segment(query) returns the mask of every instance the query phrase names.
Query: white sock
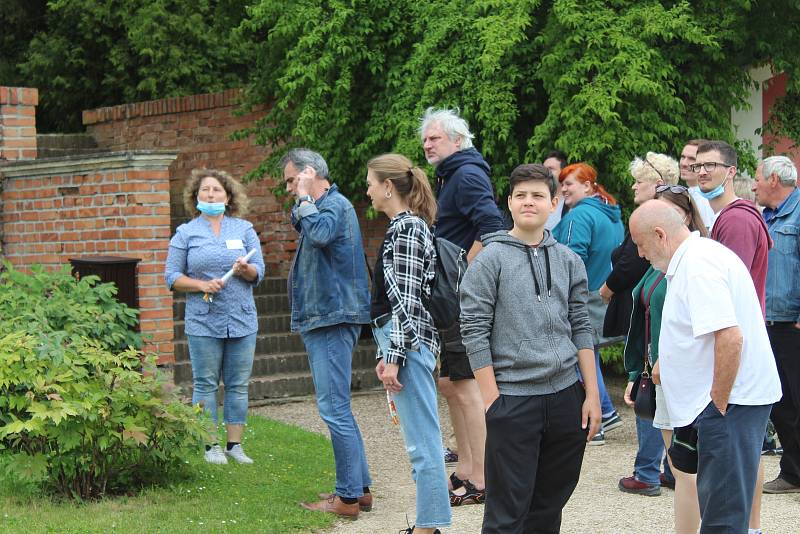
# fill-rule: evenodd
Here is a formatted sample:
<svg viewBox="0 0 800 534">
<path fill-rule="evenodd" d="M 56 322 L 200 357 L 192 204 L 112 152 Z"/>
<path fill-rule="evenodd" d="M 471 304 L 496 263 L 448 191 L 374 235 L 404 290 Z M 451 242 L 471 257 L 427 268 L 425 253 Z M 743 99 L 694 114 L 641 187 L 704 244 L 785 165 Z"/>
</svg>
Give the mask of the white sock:
<svg viewBox="0 0 800 534">
<path fill-rule="evenodd" d="M 748 529 L 748 534 L 763 534 L 761 529 L 760 528 L 756 529 L 751 529 Z"/>
</svg>

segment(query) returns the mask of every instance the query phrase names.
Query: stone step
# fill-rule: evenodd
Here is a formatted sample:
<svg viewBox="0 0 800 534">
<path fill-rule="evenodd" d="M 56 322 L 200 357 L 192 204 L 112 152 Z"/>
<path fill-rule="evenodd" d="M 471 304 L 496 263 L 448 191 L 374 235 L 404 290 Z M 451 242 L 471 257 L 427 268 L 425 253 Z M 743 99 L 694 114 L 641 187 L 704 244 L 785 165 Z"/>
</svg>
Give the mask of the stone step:
<svg viewBox="0 0 800 534">
<path fill-rule="evenodd" d="M 258 332 L 263 333 L 286 333 L 290 332 L 291 315 L 287 313 L 283 314 L 276 314 L 262 315 L 258 317 Z M 186 340 L 184 320 L 174 320 L 174 341 Z"/>
<path fill-rule="evenodd" d="M 275 399 L 310 395 L 314 393 L 313 381 L 310 374 L 306 372 L 288 372 L 264 377 L 255 377 L 251 379 L 249 386 L 249 399 L 252 404 L 265 399 Z M 351 383 L 351 391 L 359 391 L 379 388 L 381 385 L 373 369 L 353 369 Z M 181 385 L 186 396 L 190 399 L 192 390 L 191 383 Z M 221 385 L 218 394 L 218 401 L 222 405 L 224 396 L 224 386 Z"/>
<path fill-rule="evenodd" d="M 285 373 L 301 372 L 310 373 L 306 351 L 297 351 L 278 354 L 257 354 L 254 358 L 252 376 L 253 378 L 269 376 Z M 373 369 L 376 363 L 375 358 L 376 351 L 375 346 L 362 341 L 353 352 L 352 369 Z M 191 383 L 192 378 L 191 363 L 188 359 L 173 364 L 174 380 L 176 384 Z"/>
<path fill-rule="evenodd" d="M 257 355 L 271 355 L 295 352 L 303 352 L 305 348 L 299 335 L 283 332 L 284 333 L 264 334 L 257 334 L 255 353 Z M 188 341 L 184 339 L 174 341 L 174 354 L 176 363 L 185 361 L 189 361 Z"/>
<path fill-rule="evenodd" d="M 259 314 L 281 314 L 289 312 L 288 296 L 285 294 L 259 294 L 254 296 L 256 307 Z M 185 315 L 185 298 L 173 298 L 173 317 L 179 319 L 183 319 Z"/>
</svg>

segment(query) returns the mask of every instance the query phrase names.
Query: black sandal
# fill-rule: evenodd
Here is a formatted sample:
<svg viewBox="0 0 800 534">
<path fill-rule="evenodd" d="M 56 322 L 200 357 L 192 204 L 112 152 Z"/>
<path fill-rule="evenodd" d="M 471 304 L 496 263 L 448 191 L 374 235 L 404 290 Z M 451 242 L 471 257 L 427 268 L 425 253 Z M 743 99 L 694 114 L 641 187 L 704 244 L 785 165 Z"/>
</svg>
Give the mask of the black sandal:
<svg viewBox="0 0 800 534">
<path fill-rule="evenodd" d="M 485 490 L 479 490 L 468 480 L 462 482 L 466 491 L 463 495 L 458 495 L 450 491 L 449 496 L 451 507 L 459 506 L 467 504 L 483 504 L 485 501 Z"/>
<path fill-rule="evenodd" d="M 452 490 L 450 491 L 455 490 L 461 488 L 464 484 L 464 480 L 463 480 L 458 477 L 457 476 L 455 472 L 454 472 L 450 475 L 449 479 L 452 486 Z"/>
</svg>

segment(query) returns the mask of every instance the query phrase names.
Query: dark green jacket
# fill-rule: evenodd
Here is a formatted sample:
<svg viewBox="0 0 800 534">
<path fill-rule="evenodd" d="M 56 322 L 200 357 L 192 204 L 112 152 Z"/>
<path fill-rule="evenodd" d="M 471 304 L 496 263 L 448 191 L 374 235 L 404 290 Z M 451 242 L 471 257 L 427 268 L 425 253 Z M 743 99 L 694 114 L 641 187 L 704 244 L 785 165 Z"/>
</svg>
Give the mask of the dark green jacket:
<svg viewBox="0 0 800 534">
<path fill-rule="evenodd" d="M 629 332 L 624 350 L 624 367 L 629 374 L 629 381 L 633 381 L 642 373 L 645 350 L 645 307 L 642 303 L 641 294 L 643 287 L 646 295 L 659 272 L 651 266 L 645 273 L 642 279 L 632 291 L 633 301 L 633 307 Z M 660 326 L 667 285 L 667 279 L 663 277 L 653 292 L 650 301 L 650 320 L 651 340 L 650 365 L 654 365 L 658 358 Z"/>
</svg>

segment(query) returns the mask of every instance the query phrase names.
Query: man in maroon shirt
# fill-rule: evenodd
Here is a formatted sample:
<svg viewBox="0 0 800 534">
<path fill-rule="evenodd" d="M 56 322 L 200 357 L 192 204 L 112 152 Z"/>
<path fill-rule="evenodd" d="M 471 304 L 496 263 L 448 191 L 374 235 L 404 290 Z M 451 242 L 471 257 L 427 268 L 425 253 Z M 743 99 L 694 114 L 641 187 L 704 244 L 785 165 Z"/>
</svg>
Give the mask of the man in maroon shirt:
<svg viewBox="0 0 800 534">
<path fill-rule="evenodd" d="M 708 141 L 699 145 L 695 163 L 690 166 L 697 175 L 701 195 L 709 200 L 710 206 L 717 215 L 711 231 L 711 238 L 725 245 L 737 254 L 750 271 L 762 308 L 762 314 L 765 310 L 765 290 L 768 255 L 771 243 L 767 227 L 758 209 L 752 202 L 737 198 L 734 192 L 733 181 L 736 174 L 738 160 L 736 150 L 724 141 Z"/>
<path fill-rule="evenodd" d="M 738 155 L 734 148 L 724 141 L 715 140 L 701 143 L 698 147 L 695 162 L 689 166 L 691 171 L 697 173 L 700 194 L 707 199 L 716 216 L 711 231 L 711 238 L 723 244 L 736 253 L 749 270 L 760 302 L 762 313 L 766 318 L 765 308 L 766 279 L 768 267 L 768 254 L 772 244 L 767 227 L 758 209 L 752 202 L 738 198 L 735 194 L 733 182 L 737 171 Z M 760 517 L 762 488 L 764 476 L 763 462 L 760 462 L 754 494 L 749 526 L 751 530 L 760 531 Z"/>
</svg>

